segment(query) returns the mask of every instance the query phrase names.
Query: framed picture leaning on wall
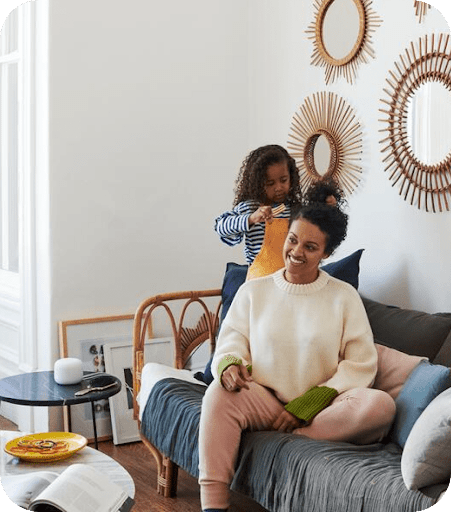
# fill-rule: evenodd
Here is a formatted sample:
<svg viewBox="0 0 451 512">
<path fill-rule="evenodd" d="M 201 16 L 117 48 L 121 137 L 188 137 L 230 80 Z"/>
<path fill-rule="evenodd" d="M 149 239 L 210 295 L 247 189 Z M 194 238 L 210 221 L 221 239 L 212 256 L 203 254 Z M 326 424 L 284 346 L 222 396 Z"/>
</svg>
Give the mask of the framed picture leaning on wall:
<svg viewBox="0 0 451 512">
<path fill-rule="evenodd" d="M 78 319 L 59 322 L 60 357 L 73 357 L 81 360 L 83 371 L 92 373 L 105 372 L 105 361 L 104 354 L 106 346 L 111 343 L 131 343 L 132 337 L 134 314 Z M 91 403 L 70 406 L 71 431 L 83 435 L 90 441 L 94 438 Z M 110 402 L 106 399 L 95 402 L 95 409 L 98 441 L 112 439 L 112 432 L 110 410 Z M 69 410 L 67 405 L 64 409 L 64 429 L 69 431 Z"/>
<path fill-rule="evenodd" d="M 114 445 L 138 441 L 140 440 L 138 425 L 137 421 L 133 417 L 133 347 L 131 342 L 127 341 L 120 341 L 118 342 L 108 343 L 104 348 L 105 366 L 106 372 L 116 376 L 121 380 L 122 388 L 120 392 L 109 399 L 110 407 L 112 432 Z M 152 361 L 170 366 L 172 361 L 171 344 L 171 337 L 157 338 L 151 339 L 146 342 L 145 357 L 145 363 Z"/>
</svg>

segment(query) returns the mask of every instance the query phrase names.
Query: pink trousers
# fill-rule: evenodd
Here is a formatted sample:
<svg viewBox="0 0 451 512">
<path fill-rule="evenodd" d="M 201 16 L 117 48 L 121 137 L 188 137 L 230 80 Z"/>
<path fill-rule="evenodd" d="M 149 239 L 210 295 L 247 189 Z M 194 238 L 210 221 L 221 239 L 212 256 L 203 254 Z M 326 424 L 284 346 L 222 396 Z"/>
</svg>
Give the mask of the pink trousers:
<svg viewBox="0 0 451 512">
<path fill-rule="evenodd" d="M 228 392 L 215 381 L 209 387 L 203 400 L 200 424 L 199 441 L 199 477 L 202 509 L 212 508 L 227 509 L 229 505 L 229 486 L 233 477 L 242 431 L 272 430 L 272 425 L 284 410 L 283 404 L 266 388 L 252 381 L 249 390 L 243 389 L 239 392 Z M 319 413 L 308 426 L 297 429 L 292 433 L 303 435 L 313 439 L 351 442 L 355 444 L 368 444 L 379 441 L 388 433 L 396 412 L 394 400 L 385 392 L 369 388 L 358 388 L 343 393 L 334 399 L 330 406 Z"/>
</svg>

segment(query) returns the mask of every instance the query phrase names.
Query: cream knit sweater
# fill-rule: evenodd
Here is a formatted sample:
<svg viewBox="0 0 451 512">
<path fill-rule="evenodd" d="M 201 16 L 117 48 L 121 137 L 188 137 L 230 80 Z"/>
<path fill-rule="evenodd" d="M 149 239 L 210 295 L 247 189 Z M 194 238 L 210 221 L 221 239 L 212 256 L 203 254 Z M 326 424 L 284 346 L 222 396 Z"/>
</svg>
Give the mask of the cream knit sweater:
<svg viewBox="0 0 451 512">
<path fill-rule="evenodd" d="M 321 271 L 317 280 L 307 285 L 298 285 L 287 282 L 282 269 L 271 275 L 248 281 L 240 287 L 221 327 L 212 368 L 213 375 L 218 378 L 218 364 L 224 357 L 231 356 L 242 360 L 243 365 L 252 365 L 252 378 L 258 383 L 272 389 L 282 402 L 286 403 L 302 395 L 313 386 L 324 385 L 335 389 L 340 393 L 353 388 L 371 386 L 377 371 L 377 355 L 369 322 L 361 298 L 352 286 Z"/>
</svg>

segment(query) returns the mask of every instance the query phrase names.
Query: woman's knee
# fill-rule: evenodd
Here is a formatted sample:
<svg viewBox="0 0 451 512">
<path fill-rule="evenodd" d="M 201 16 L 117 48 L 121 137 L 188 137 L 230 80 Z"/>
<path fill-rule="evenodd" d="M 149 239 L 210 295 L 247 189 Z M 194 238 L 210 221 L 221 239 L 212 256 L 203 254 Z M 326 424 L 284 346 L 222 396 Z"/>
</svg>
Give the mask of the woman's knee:
<svg viewBox="0 0 451 512">
<path fill-rule="evenodd" d="M 395 417 L 396 411 L 396 407 L 395 402 L 389 394 L 383 391 L 370 388 L 364 390 L 364 399 L 362 403 L 365 412 L 373 417 L 377 416 L 382 424 L 391 423 Z"/>
<path fill-rule="evenodd" d="M 362 433 L 372 431 L 378 441 L 387 434 L 393 422 L 396 412 L 396 406 L 394 400 L 388 393 L 370 388 L 355 389 L 353 395 L 355 400 L 353 409 L 356 416 L 354 420 Z"/>
<path fill-rule="evenodd" d="M 347 416 L 349 421 L 359 426 L 364 429 L 371 425 L 381 427 L 379 426 L 391 425 L 396 413 L 396 406 L 394 400 L 388 393 L 370 388 L 356 388 L 345 392 L 340 395 L 330 405 L 335 406 L 337 413 L 340 411 Z"/>
</svg>

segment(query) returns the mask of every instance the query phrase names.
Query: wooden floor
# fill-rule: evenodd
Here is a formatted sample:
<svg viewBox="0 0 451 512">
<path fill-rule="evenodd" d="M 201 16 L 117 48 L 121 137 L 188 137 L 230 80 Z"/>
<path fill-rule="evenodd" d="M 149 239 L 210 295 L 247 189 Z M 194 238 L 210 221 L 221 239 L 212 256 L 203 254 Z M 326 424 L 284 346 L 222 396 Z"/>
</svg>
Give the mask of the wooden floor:
<svg viewBox="0 0 451 512">
<path fill-rule="evenodd" d="M 197 480 L 182 470 L 179 469 L 177 498 L 164 498 L 156 492 L 157 471 L 155 462 L 153 457 L 144 445 L 140 442 L 115 446 L 111 441 L 99 442 L 99 450 L 110 456 L 122 465 L 131 475 L 135 484 L 135 505 L 132 512 L 200 512 L 199 488 Z M 264 508 L 242 495 L 232 492 L 230 512 L 268 512 Z M 17 430 L 17 426 L 0 416 L 0 430 Z"/>
<path fill-rule="evenodd" d="M 164 498 L 156 493 L 156 483 L 157 477 L 155 460 L 141 442 L 115 446 L 112 442 L 103 442 L 99 444 L 99 449 L 119 462 L 132 476 L 136 485 L 135 506 L 132 512 L 200 512 L 199 488 L 197 480 L 182 470 L 179 469 L 177 498 Z M 232 492 L 232 502 L 228 512 L 266 512 L 266 509 L 244 496 Z"/>
</svg>

